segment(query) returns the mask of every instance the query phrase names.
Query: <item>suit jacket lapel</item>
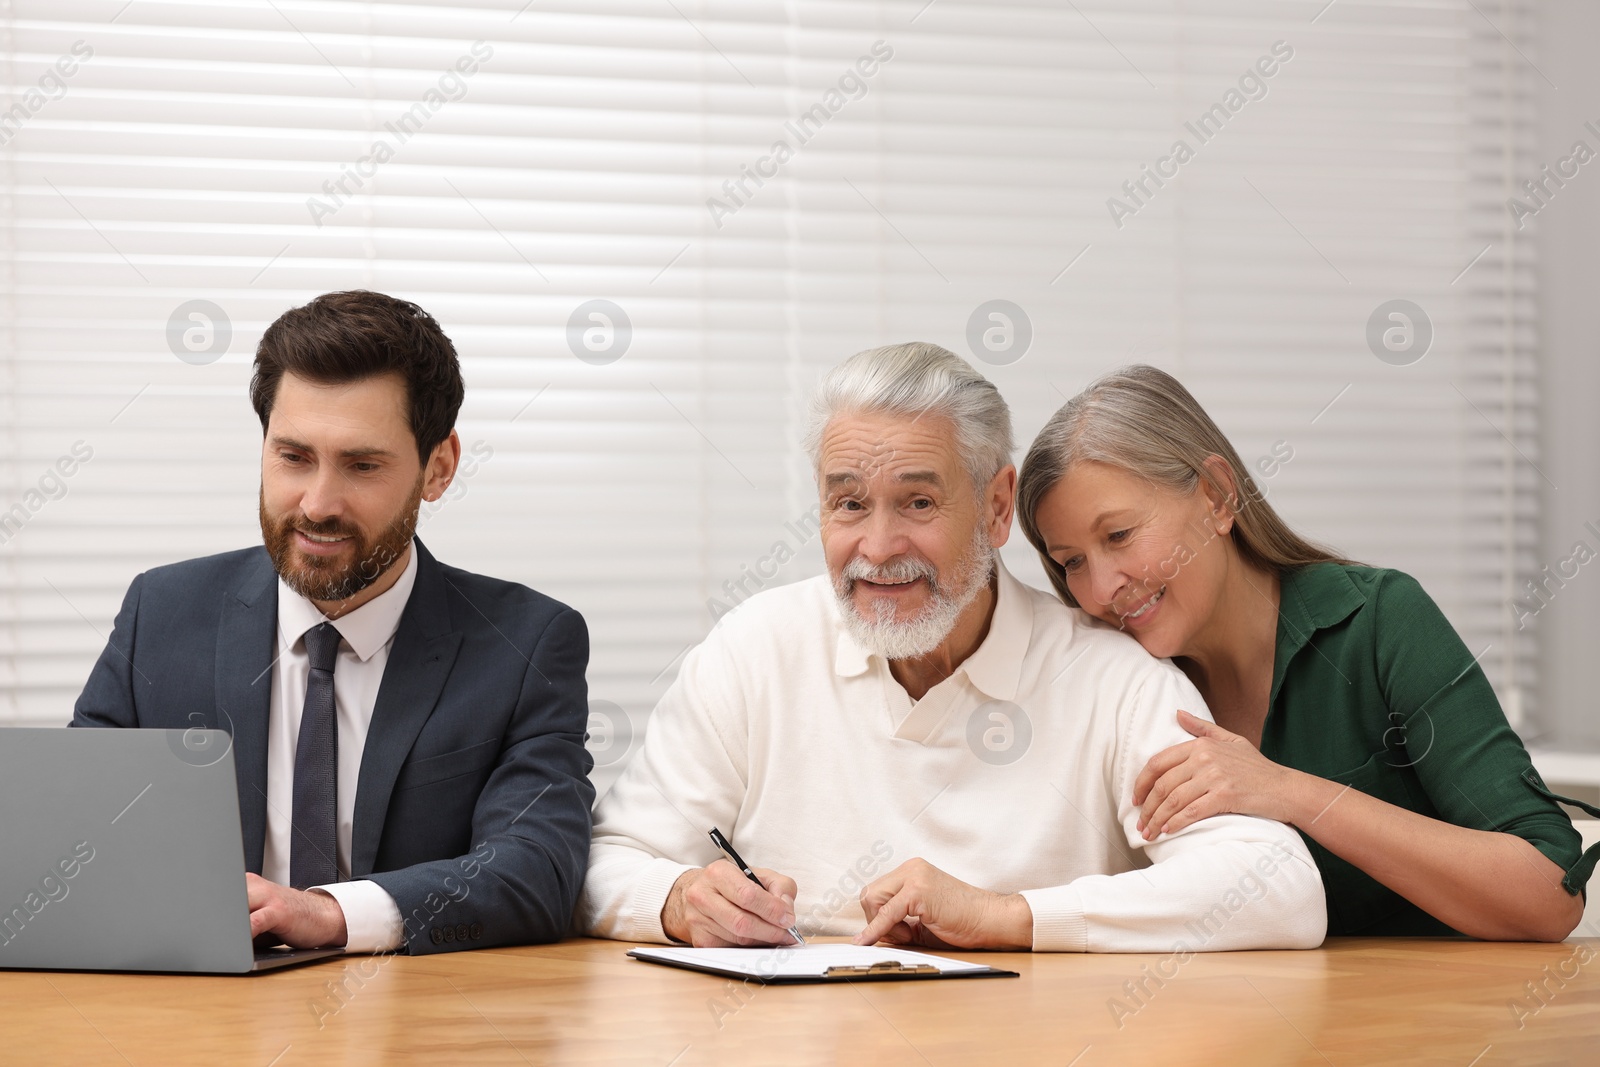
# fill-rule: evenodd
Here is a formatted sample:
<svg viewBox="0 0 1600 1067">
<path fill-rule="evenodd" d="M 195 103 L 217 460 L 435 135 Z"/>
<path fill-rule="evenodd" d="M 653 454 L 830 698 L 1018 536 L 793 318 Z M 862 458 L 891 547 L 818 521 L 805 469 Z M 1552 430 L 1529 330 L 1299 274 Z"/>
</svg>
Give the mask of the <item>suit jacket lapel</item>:
<svg viewBox="0 0 1600 1067">
<path fill-rule="evenodd" d="M 272 673 L 276 644 L 276 575 L 264 549 L 250 561 L 239 582 L 223 591 L 215 664 L 216 721 L 205 725 L 229 731 L 232 739 L 247 870 L 258 873 L 262 870 L 266 818 L 267 748 Z"/>
<path fill-rule="evenodd" d="M 361 761 L 352 830 L 351 875 L 358 878 L 372 873 L 395 780 L 421 729 L 435 707 L 458 652 L 462 635 L 453 629 L 443 568 L 417 539 L 413 546 L 418 555 L 416 580 L 391 646 Z"/>
</svg>

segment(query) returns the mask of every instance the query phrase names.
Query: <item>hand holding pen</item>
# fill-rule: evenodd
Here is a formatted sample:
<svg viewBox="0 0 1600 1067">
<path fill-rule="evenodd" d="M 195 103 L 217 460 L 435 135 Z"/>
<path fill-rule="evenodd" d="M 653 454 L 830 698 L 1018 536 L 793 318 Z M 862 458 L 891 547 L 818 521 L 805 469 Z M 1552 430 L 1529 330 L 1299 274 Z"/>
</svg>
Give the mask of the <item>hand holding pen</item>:
<svg viewBox="0 0 1600 1067">
<path fill-rule="evenodd" d="M 661 913 L 662 930 L 670 939 L 698 947 L 734 947 L 779 946 L 803 942 L 797 930 L 793 903 L 798 888 L 792 879 L 771 870 L 750 868 L 729 846 L 718 830 L 711 838 L 730 863 L 715 862 L 683 873 L 673 885 Z"/>
<path fill-rule="evenodd" d="M 769 889 L 738 854 L 718 828 L 714 827 L 708 833 L 714 844 L 741 872 L 748 880 L 764 890 Z M 793 939 L 795 944 L 803 945 L 806 941 L 799 932 L 796 925 L 791 922 L 786 931 Z"/>
</svg>

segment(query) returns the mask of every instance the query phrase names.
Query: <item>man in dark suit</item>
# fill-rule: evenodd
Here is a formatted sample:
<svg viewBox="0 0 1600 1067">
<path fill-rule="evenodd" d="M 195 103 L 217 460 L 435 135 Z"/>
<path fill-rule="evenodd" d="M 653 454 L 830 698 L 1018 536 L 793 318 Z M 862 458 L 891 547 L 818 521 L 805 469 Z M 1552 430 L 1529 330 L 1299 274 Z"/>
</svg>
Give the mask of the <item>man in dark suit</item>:
<svg viewBox="0 0 1600 1067">
<path fill-rule="evenodd" d="M 76 704 L 73 726 L 226 729 L 233 737 L 254 935 L 300 947 L 343 945 L 354 951 L 428 952 L 552 940 L 564 935 L 584 876 L 590 834 L 591 760 L 585 750 L 587 631 L 579 613 L 530 589 L 440 564 L 413 536 L 422 500 L 438 501 L 455 474 L 462 447 L 453 426 L 465 391 L 453 345 L 426 311 L 393 297 L 361 291 L 327 294 L 284 314 L 264 332 L 250 392 L 264 431 L 259 512 L 264 546 L 156 568 L 133 580 L 108 643 Z"/>
</svg>

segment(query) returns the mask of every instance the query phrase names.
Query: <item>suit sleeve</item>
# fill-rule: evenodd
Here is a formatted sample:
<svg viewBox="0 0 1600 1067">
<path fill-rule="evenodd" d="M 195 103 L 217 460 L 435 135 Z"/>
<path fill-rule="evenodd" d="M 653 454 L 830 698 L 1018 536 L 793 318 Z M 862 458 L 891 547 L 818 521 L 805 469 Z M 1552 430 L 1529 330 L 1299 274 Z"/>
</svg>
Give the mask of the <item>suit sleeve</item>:
<svg viewBox="0 0 1600 1067">
<path fill-rule="evenodd" d="M 553 619 L 535 643 L 499 759 L 474 807 L 470 853 L 367 876 L 392 897 L 402 917 L 406 950 L 412 954 L 554 941 L 566 935 L 582 882 L 588 851 L 594 790 L 587 777 L 593 761 L 584 746 L 587 711 L 586 671 L 589 647 L 586 626 L 577 611 L 567 609 Z"/>
<path fill-rule="evenodd" d="M 1198 690 L 1173 666 L 1156 664 L 1125 701 L 1113 781 L 1116 819 L 1134 869 L 1119 874 L 1084 876 L 1064 886 L 1023 892 L 1034 913 L 1034 950 L 1179 953 L 1220 950 L 1314 948 L 1322 943 L 1326 930 L 1326 903 L 1320 874 L 1299 835 L 1285 824 L 1250 816 L 1216 815 L 1146 843 L 1137 828 L 1140 810 L 1132 801 L 1135 779 L 1151 757 L 1170 746 L 1193 740 L 1175 721 L 1178 708 L 1211 719 Z"/>
<path fill-rule="evenodd" d="M 110 637 L 75 704 L 73 717 L 69 725 L 76 727 L 135 727 L 139 725 L 135 689 L 148 687 L 151 682 L 140 677 L 133 663 L 135 648 L 135 634 L 144 575 L 140 574 L 131 583 L 114 623 Z"/>
</svg>

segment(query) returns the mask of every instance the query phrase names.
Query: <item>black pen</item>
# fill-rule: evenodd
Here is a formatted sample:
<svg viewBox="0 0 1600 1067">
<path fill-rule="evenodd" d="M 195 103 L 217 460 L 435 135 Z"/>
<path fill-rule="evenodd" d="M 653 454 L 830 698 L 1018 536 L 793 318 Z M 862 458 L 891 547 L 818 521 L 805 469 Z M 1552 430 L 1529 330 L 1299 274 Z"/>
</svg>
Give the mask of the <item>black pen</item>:
<svg viewBox="0 0 1600 1067">
<path fill-rule="evenodd" d="M 712 842 L 749 880 L 764 890 L 768 889 L 734 849 L 718 828 L 714 827 L 708 832 Z M 797 926 L 791 926 L 787 931 L 797 944 L 805 945 L 805 940 L 798 931 Z"/>
</svg>

